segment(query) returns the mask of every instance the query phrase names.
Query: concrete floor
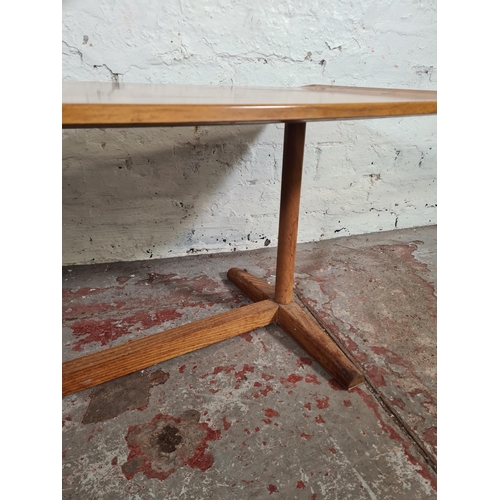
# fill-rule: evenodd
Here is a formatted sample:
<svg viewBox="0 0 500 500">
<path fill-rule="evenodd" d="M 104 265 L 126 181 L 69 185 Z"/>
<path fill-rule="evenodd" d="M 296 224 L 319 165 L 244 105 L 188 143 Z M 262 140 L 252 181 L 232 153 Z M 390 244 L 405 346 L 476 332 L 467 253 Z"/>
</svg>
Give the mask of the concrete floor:
<svg viewBox="0 0 500 500">
<path fill-rule="evenodd" d="M 365 373 L 367 383 L 351 391 L 342 391 L 332 378 L 277 326 L 270 326 L 151 367 L 141 372 L 63 398 L 63 499 L 246 499 L 274 497 L 288 499 L 436 499 L 436 227 L 424 227 L 299 245 L 296 269 L 296 296 Z M 247 304 L 248 300 L 226 279 L 225 272 L 232 267 L 241 267 L 273 283 L 275 268 L 275 249 L 265 248 L 254 252 L 194 256 L 172 259 L 63 268 L 63 361 Z"/>
</svg>

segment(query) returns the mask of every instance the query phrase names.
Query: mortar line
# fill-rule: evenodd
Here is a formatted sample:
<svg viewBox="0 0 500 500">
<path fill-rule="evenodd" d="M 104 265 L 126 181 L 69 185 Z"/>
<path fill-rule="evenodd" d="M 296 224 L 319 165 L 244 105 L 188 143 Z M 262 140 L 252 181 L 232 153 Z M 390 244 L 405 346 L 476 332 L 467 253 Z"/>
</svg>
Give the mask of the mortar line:
<svg viewBox="0 0 500 500">
<path fill-rule="evenodd" d="M 370 380 L 362 366 L 354 357 L 351 353 L 343 344 L 340 338 L 330 332 L 328 328 L 324 326 L 319 317 L 311 308 L 307 306 L 298 294 L 294 291 L 294 296 L 296 300 L 315 320 L 336 344 L 339 348 L 360 372 L 363 374 L 367 388 L 387 414 L 393 418 L 398 427 L 409 440 L 414 444 L 426 463 L 430 466 L 433 471 L 437 474 L 437 463 L 434 458 L 424 447 L 411 429 L 408 428 L 406 423 L 402 419 L 392 408 L 381 393 L 377 389 L 374 383 Z"/>
</svg>

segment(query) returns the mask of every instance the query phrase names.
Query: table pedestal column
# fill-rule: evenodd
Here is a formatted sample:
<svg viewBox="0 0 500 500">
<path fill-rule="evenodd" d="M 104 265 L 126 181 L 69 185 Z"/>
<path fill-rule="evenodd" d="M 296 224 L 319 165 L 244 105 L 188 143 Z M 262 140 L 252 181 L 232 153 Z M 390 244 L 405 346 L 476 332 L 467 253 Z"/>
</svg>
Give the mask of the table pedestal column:
<svg viewBox="0 0 500 500">
<path fill-rule="evenodd" d="M 234 268 L 228 272 L 229 279 L 234 283 L 254 301 L 273 300 L 278 304 L 277 323 L 345 388 L 351 388 L 363 382 L 363 376 L 331 338 L 321 327 L 298 303 L 293 301 L 294 272 L 300 203 L 300 197 L 306 126 L 306 122 L 293 122 L 285 124 L 280 211 L 275 290 L 267 283 L 241 270 Z"/>
</svg>

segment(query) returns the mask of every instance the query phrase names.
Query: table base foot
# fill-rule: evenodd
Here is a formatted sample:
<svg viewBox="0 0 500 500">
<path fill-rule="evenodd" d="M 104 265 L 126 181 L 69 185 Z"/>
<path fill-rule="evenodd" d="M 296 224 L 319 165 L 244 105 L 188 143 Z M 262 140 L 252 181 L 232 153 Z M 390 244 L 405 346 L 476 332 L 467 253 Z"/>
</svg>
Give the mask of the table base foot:
<svg viewBox="0 0 500 500">
<path fill-rule="evenodd" d="M 293 301 L 287 304 L 279 304 L 279 309 L 277 313 L 277 323 L 286 332 L 345 388 L 350 389 L 364 382 L 364 377 L 332 339 L 314 319 L 296 302 Z M 256 302 L 274 299 L 274 287 L 266 282 L 241 269 L 233 268 L 228 271 L 228 278 L 252 300 Z"/>
<path fill-rule="evenodd" d="M 276 321 L 276 315 L 279 307 L 275 302 L 268 300 L 248 305 L 188 324 L 152 335 L 63 363 L 62 370 L 63 396 L 77 392 L 137 371 L 156 364 L 222 341 L 270 324 Z"/>
<path fill-rule="evenodd" d="M 335 343 L 314 319 L 297 303 L 279 304 L 274 301 L 274 287 L 266 282 L 241 269 L 233 268 L 228 271 L 228 278 L 255 303 L 137 340 L 63 363 L 63 396 L 83 390 L 199 349 L 276 322 L 285 331 L 345 388 L 350 389 L 364 382 L 363 376 Z"/>
</svg>

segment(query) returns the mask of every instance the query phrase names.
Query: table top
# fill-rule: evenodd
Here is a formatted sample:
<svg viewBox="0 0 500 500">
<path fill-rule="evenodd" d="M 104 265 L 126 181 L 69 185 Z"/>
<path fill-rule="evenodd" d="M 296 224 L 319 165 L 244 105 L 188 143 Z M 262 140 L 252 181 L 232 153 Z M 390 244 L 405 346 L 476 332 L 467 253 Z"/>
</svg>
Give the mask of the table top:
<svg viewBox="0 0 500 500">
<path fill-rule="evenodd" d="M 180 125 L 195 125 L 253 123 L 274 123 L 296 121 L 311 121 L 430 114 L 437 113 L 437 92 L 431 91 L 314 85 L 293 88 L 177 85 L 91 82 L 62 82 L 62 128 L 73 128 Z"/>
</svg>

